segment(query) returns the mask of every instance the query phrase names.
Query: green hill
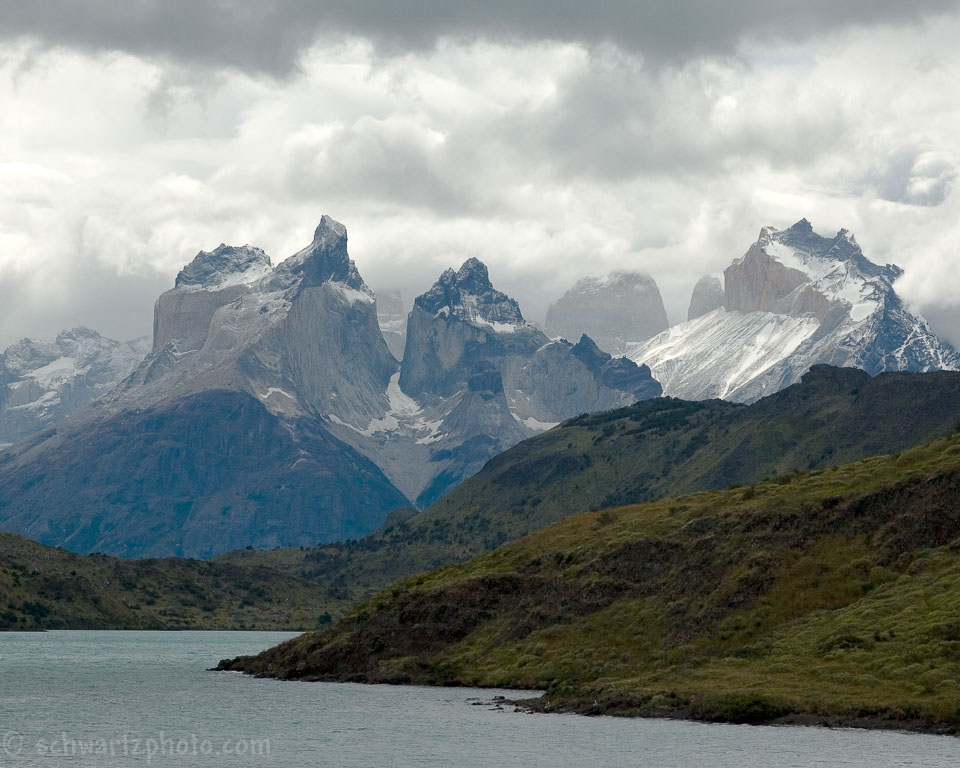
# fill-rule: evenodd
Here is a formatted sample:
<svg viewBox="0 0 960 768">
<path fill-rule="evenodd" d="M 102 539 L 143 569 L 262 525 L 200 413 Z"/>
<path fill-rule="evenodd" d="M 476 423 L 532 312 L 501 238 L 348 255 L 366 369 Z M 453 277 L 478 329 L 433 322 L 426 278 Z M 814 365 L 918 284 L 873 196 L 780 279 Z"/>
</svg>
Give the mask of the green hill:
<svg viewBox="0 0 960 768">
<path fill-rule="evenodd" d="M 308 634 L 256 656 L 221 662 L 221 668 L 290 679 L 499 686 L 545 689 L 545 698 L 533 705 L 541 710 L 684 717 L 733 722 L 818 722 L 954 732 L 960 720 L 960 436 L 957 432 L 920 448 L 829 469 L 786 475 L 743 488 L 694 494 L 627 507 L 579 514 L 470 561 L 399 581 L 325 631 Z"/>
<path fill-rule="evenodd" d="M 265 568 L 249 568 L 177 558 L 146 560 L 127 560 L 101 555 L 78 556 L 61 549 L 50 548 L 11 533 L 0 533 L 0 630 L 79 629 L 238 629 L 283 630 L 312 629 L 341 609 L 341 603 L 320 586 Z"/>
<path fill-rule="evenodd" d="M 490 461 L 483 470 L 428 510 L 362 541 L 315 548 L 229 553 L 217 561 L 274 568 L 322 584 L 347 602 L 362 600 L 401 577 L 467 559 L 576 513 L 692 492 L 753 483 L 762 479 L 902 450 L 948 434 L 960 421 L 960 372 L 892 373 L 872 377 L 860 370 L 815 366 L 800 383 L 749 406 L 719 401 L 691 402 L 665 398 L 645 401 L 629 408 L 577 418 L 518 445 Z"/>
</svg>

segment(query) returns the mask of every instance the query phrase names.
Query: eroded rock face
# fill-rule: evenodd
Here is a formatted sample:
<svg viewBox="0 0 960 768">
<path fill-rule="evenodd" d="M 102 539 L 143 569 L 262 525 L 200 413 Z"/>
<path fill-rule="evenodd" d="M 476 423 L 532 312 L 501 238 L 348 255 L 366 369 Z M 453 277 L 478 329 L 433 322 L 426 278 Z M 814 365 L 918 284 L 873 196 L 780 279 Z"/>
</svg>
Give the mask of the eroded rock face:
<svg viewBox="0 0 960 768">
<path fill-rule="evenodd" d="M 743 258 L 739 259 L 724 271 L 725 296 L 724 307 L 729 310 L 734 310 L 746 312 L 757 311 L 777 312 L 780 308 L 782 300 L 800 286 L 809 282 L 807 275 L 802 271 L 786 266 L 764 251 L 758 242 L 751 247 Z"/>
<path fill-rule="evenodd" d="M 320 416 L 333 414 L 341 418 L 371 418 L 387 407 L 384 391 L 397 366 L 380 332 L 373 293 L 367 288 L 347 252 L 347 235 L 345 227 L 324 215 L 310 245 L 275 267 L 259 248 L 222 246 L 211 252 L 201 252 L 178 277 L 176 287 L 159 297 L 155 309 L 155 341 L 151 356 L 112 399 L 116 408 L 139 407 L 161 399 L 215 388 L 245 391 L 264 402 L 269 410 L 287 416 Z"/>
<path fill-rule="evenodd" d="M 426 398 L 448 397 L 463 389 L 476 364 L 482 360 L 493 360 L 501 371 L 511 368 L 508 359 L 517 357 L 526 358 L 549 340 L 541 331 L 526 323 L 516 301 L 495 289 L 491 284 L 486 266 L 476 259 L 470 259 L 457 271 L 447 269 L 429 291 L 417 298 L 408 321 L 407 340 L 399 383 L 402 390 L 411 397 Z"/>
<path fill-rule="evenodd" d="M 66 418 L 110 390 L 139 364 L 150 350 L 149 339 L 143 338 L 128 342 L 114 341 L 88 329 L 78 328 L 61 332 L 53 343 L 26 339 L 6 349 L 0 356 L 0 444 L 11 444 L 42 430 Z"/>
<path fill-rule="evenodd" d="M 603 278 L 590 277 L 581 279 L 562 297 L 547 310 L 545 330 L 551 336 L 576 341 L 584 334 L 588 335 L 603 349 L 612 354 L 624 354 L 630 342 L 641 342 L 665 330 L 669 325 L 658 286 L 652 278 L 645 274 L 633 272 L 615 272 Z"/>
<path fill-rule="evenodd" d="M 368 423 L 352 422 L 336 434 L 376 461 L 409 497 L 423 507 L 480 469 L 486 461 L 522 439 L 580 413 L 632 403 L 641 398 L 659 396 L 660 389 L 647 370 L 628 360 L 614 360 L 588 340 L 575 345 L 565 341 L 553 343 L 536 327 L 525 322 L 517 302 L 494 288 L 484 264 L 470 259 L 458 270 L 447 270 L 430 290 L 416 300 L 408 322 L 407 342 L 400 373 L 390 387 L 391 412 Z"/>
<path fill-rule="evenodd" d="M 722 398 L 750 402 L 797 382 L 815 364 L 859 367 L 871 374 L 887 371 L 922 371 L 956 368 L 960 360 L 950 347 L 937 338 L 923 318 L 910 314 L 892 286 L 902 272 L 896 265 L 877 265 L 866 259 L 851 232 L 842 229 L 830 239 L 816 234 L 805 219 L 785 230 L 764 227 L 757 242 L 726 269 L 724 307 L 699 315 L 632 349 L 629 357 L 648 364 L 668 395 L 690 399 Z"/>
<path fill-rule="evenodd" d="M 713 276 L 707 275 L 699 279 L 694 288 L 687 314 L 687 320 L 693 320 L 724 306 L 724 288 L 719 279 Z"/>
<path fill-rule="evenodd" d="M 512 394 L 517 412 L 524 413 L 524 422 L 534 425 L 538 422 L 557 423 L 581 414 L 621 407 L 627 403 L 659 397 L 662 391 L 660 385 L 652 377 L 648 368 L 625 358 L 615 358 L 600 349 L 589 336 L 583 335 L 576 345 L 562 339 L 545 344 L 527 361 L 517 373 Z"/>
</svg>

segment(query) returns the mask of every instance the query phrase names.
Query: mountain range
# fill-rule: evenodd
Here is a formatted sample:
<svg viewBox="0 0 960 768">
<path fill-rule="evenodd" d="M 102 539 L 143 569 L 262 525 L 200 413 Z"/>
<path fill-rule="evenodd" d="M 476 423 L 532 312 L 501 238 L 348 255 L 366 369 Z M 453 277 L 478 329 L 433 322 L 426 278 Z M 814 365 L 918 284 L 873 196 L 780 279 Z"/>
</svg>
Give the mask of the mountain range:
<svg viewBox="0 0 960 768">
<path fill-rule="evenodd" d="M 348 255 L 346 228 L 324 215 L 309 246 L 275 266 L 260 248 L 224 245 L 197 255 L 177 276 L 174 287 L 156 300 L 152 349 L 140 365 L 115 388 L 59 424 L 21 440 L 0 455 L 0 526 L 47 544 L 122 555 L 210 555 L 242 547 L 300 546 L 361 536 L 377 528 L 394 509 L 433 502 L 506 448 L 577 413 L 618 407 L 661 394 L 647 367 L 601 352 L 589 338 L 553 341 L 524 319 L 516 302 L 492 287 L 486 267 L 474 258 L 442 275 L 429 291 L 417 298 L 407 324 L 402 365 L 390 352 L 381 330 L 375 298 Z"/>
<path fill-rule="evenodd" d="M 765 227 L 757 242 L 718 279 L 705 277 L 694 289 L 686 322 L 669 329 L 656 282 L 637 272 L 581 280 L 550 308 L 546 333 L 525 319 L 516 301 L 494 288 L 485 265 L 475 258 L 443 273 L 429 290 L 416 298 L 406 318 L 401 296 L 387 291 L 379 302 L 348 255 L 346 227 L 324 215 L 310 245 L 277 265 L 258 247 L 223 245 L 197 255 L 155 304 L 153 341 L 142 363 L 143 343 L 118 344 L 83 329 L 62 334 L 54 344 L 23 342 L 4 353 L 0 394 L 0 423 L 15 444 L 0 452 L 0 526 L 48 544 L 129 556 L 177 554 L 204 557 L 244 547 L 298 547 L 364 537 L 399 509 L 428 509 L 512 446 L 580 415 L 621 408 L 661 395 L 749 402 L 782 390 L 822 363 L 856 366 L 868 372 L 954 368 L 958 356 L 905 307 L 892 287 L 901 270 L 868 262 L 849 231 L 824 239 L 804 220 L 783 231 Z M 554 484 L 567 495 L 549 515 L 527 508 L 523 524 L 485 532 L 484 541 L 513 534 L 589 498 L 606 506 L 684 487 L 672 463 L 675 446 L 665 445 L 643 472 L 626 465 L 590 494 L 566 482 L 580 474 L 575 455 Z M 686 420 L 722 410 L 722 404 L 668 403 L 654 418 Z M 745 444 L 729 450 L 761 468 L 768 463 Z M 722 471 L 705 488 L 728 476 L 737 482 L 758 478 Z M 698 437 L 725 446 L 720 436 Z M 812 466 L 831 457 L 809 456 Z"/>
<path fill-rule="evenodd" d="M 24 339 L 0 353 L 0 448 L 5 447 L 60 421 L 107 392 L 133 371 L 150 350 L 149 339 L 143 338 L 128 342 L 114 341 L 86 328 L 76 328 L 59 334 L 53 342 Z"/>
</svg>

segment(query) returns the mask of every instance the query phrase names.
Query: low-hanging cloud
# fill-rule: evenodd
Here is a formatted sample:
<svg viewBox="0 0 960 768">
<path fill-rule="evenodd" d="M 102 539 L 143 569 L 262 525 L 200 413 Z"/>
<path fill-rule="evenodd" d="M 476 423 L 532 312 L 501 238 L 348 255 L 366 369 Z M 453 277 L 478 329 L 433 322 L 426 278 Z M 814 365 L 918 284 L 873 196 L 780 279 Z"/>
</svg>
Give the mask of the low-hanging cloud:
<svg viewBox="0 0 960 768">
<path fill-rule="evenodd" d="M 680 66 L 648 67 L 650 52 L 581 42 L 517 42 L 522 30 L 502 42 L 454 40 L 439 21 L 419 39 L 397 26 L 393 46 L 407 40 L 408 54 L 384 57 L 374 44 L 356 37 L 313 44 L 318 16 L 305 9 L 301 30 L 284 50 L 298 65 L 254 61 L 280 34 L 265 21 L 255 46 L 242 18 L 230 17 L 232 50 L 219 54 L 221 28 L 183 29 L 181 38 L 162 32 L 165 9 L 140 1 L 115 20 L 113 43 L 76 32 L 81 45 L 44 48 L 1 25 L 16 41 L 0 41 L 0 346 L 26 335 L 52 337 L 61 328 L 84 323 L 117 338 L 149 333 L 153 299 L 197 251 L 226 243 L 261 245 L 277 262 L 306 244 L 322 212 L 348 225 L 351 255 L 374 288 L 402 287 L 408 303 L 444 270 L 472 256 L 485 260 L 498 287 L 516 297 L 534 321 L 579 277 L 619 269 L 643 269 L 658 280 L 671 320 L 684 318 L 693 283 L 703 273 L 718 273 L 750 245 L 762 225 L 787 226 L 805 215 L 823 233 L 852 228 L 870 258 L 908 269 L 898 289 L 952 341 L 960 341 L 960 303 L 953 289 L 960 250 L 960 198 L 955 189 L 960 163 L 960 105 L 945 96 L 960 77 L 960 17 L 925 23 L 838 29 L 855 17 L 833 2 L 839 16 L 826 23 L 825 4 L 777 4 L 784 14 L 773 28 L 801 37 L 821 27 L 829 32 L 789 46 L 762 37 L 767 10 L 738 2 L 723 7 L 737 19 L 748 6 L 758 18 L 726 27 L 703 46 L 673 39 L 676 56 L 738 48 L 737 57 L 691 59 Z M 152 40 L 135 46 L 117 30 L 150 11 L 156 23 Z M 917 8 L 880 3 L 862 23 L 919 18 Z M 477 24 L 476 36 L 489 38 L 512 17 Z M 598 22 L 565 36 L 603 40 Z M 71 3 L 78 30 L 90 21 L 82 3 Z M 652 33 L 625 29 L 635 48 Z M 56 36 L 32 23 L 32 36 L 51 42 Z M 122 44 L 132 53 L 102 53 Z M 261 77 L 271 67 L 285 78 Z M 374 21 L 367 35 L 389 24 Z M 447 37 L 431 45 L 441 26 Z"/>
<path fill-rule="evenodd" d="M 0 37 L 30 36 L 45 44 L 92 50 L 110 50 L 282 75 L 293 69 L 301 52 L 320 36 L 350 35 L 369 39 L 387 54 L 430 49 L 441 38 L 524 42 L 546 40 L 592 45 L 610 43 L 653 62 L 683 62 L 695 57 L 732 54 L 745 37 L 769 36 L 790 41 L 852 26 L 908 22 L 960 7 L 958 0 L 778 0 L 673 0 L 668 3 L 651 0 L 608 0 L 590 3 L 576 0 L 286 0 L 253 3 L 245 0 L 48 0 L 41 2 L 2 0 L 0 7 Z"/>
</svg>

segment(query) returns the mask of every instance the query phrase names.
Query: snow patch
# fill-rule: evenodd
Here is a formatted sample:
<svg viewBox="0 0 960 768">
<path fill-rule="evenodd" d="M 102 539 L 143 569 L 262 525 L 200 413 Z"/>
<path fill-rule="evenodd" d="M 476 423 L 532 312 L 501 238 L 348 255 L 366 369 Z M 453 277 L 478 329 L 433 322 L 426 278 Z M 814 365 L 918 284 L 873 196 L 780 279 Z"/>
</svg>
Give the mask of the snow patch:
<svg viewBox="0 0 960 768">
<path fill-rule="evenodd" d="M 461 292 L 461 303 L 464 319 L 469 323 L 477 327 L 488 327 L 497 333 L 514 333 L 520 327 L 520 324 L 493 320 L 483 315 L 478 306 L 478 297 L 472 294 Z M 445 308 L 449 313 L 449 308 Z"/>
<path fill-rule="evenodd" d="M 391 412 L 400 416 L 414 416 L 422 412 L 422 410 L 419 404 L 412 398 L 404 393 L 399 386 L 400 373 L 396 372 L 390 379 L 386 392 Z"/>
<path fill-rule="evenodd" d="M 61 400 L 59 391 L 54 389 L 45 392 L 37 399 L 27 403 L 17 406 L 10 407 L 9 411 L 26 412 L 43 412 L 61 404 Z"/>
<path fill-rule="evenodd" d="M 258 397 L 263 400 L 268 400 L 273 394 L 278 394 L 292 400 L 296 400 L 296 397 L 282 388 L 274 387 L 269 387 L 265 394 L 258 394 Z"/>
<path fill-rule="evenodd" d="M 248 270 L 224 274 L 216 285 L 204 288 L 207 290 L 220 290 L 230 287 L 240 285 L 252 285 L 260 281 L 272 272 L 273 267 L 267 264 L 259 264 L 246 269 Z"/>
<path fill-rule="evenodd" d="M 418 444 L 427 444 L 442 439 L 443 435 L 439 431 L 443 420 L 431 420 L 424 417 L 423 409 L 416 400 L 407 395 L 399 388 L 399 371 L 391 377 L 385 392 L 388 402 L 388 409 L 382 416 L 370 420 L 366 427 L 362 428 L 348 423 L 334 415 L 329 416 L 331 421 L 346 427 L 366 437 L 373 437 L 377 435 L 403 433 L 413 436 Z"/>
<path fill-rule="evenodd" d="M 829 299 L 840 301 L 849 306 L 851 319 L 855 322 L 860 322 L 870 316 L 879 306 L 879 300 L 875 296 L 877 287 L 875 283 L 861 274 L 854 264 L 833 258 L 826 258 L 796 249 L 776 239 L 776 232 L 765 238 L 761 243 L 762 250 L 785 267 L 802 272 L 809 277 L 811 287 Z M 856 243 L 848 235 L 849 242 Z"/>
<path fill-rule="evenodd" d="M 372 304 L 376 301 L 372 293 L 354 288 L 344 283 L 333 281 L 329 281 L 324 284 L 329 287 L 341 297 L 347 304 L 352 305 L 359 303 Z"/>
<path fill-rule="evenodd" d="M 508 323 L 484 320 L 483 324 L 491 328 L 495 333 L 513 333 L 517 331 L 520 326 L 514 323 Z"/>
<path fill-rule="evenodd" d="M 515 420 L 521 424 L 534 431 L 540 432 L 549 430 L 559 425 L 560 422 L 549 422 L 541 421 L 533 417 L 529 417 L 525 419 L 513 414 Z"/>
<path fill-rule="evenodd" d="M 89 369 L 78 366 L 77 361 L 72 357 L 62 357 L 50 363 L 27 373 L 27 377 L 35 379 L 40 385 L 46 388 L 56 387 L 85 372 Z"/>
</svg>

